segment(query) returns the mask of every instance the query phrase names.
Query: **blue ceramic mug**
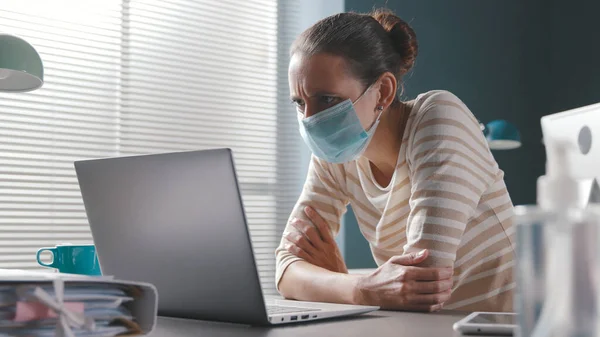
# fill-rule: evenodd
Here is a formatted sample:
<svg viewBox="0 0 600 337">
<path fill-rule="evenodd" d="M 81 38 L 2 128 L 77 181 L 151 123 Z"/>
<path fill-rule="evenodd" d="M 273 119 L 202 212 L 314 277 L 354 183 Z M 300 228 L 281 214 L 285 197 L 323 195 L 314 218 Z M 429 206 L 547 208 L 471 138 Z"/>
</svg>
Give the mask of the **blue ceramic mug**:
<svg viewBox="0 0 600 337">
<path fill-rule="evenodd" d="M 37 262 L 44 267 L 56 268 L 62 273 L 80 274 L 85 275 L 98 276 L 102 274 L 94 245 L 58 245 L 55 247 L 47 247 L 39 249 L 37 253 Z M 51 252 L 53 256 L 52 262 L 48 264 L 41 261 L 40 256 L 45 251 Z"/>
</svg>

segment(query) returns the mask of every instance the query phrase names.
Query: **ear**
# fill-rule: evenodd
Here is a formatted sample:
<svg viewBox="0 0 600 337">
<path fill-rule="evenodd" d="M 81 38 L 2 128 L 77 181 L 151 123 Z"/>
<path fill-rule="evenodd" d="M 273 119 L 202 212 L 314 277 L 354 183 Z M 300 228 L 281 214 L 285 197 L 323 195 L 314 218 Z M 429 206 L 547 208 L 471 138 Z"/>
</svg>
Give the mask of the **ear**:
<svg viewBox="0 0 600 337">
<path fill-rule="evenodd" d="M 397 87 L 398 83 L 394 75 L 389 72 L 387 72 L 380 76 L 379 81 L 380 82 L 378 95 L 377 106 L 383 106 L 384 110 L 388 108 L 393 102 L 397 92 Z"/>
</svg>

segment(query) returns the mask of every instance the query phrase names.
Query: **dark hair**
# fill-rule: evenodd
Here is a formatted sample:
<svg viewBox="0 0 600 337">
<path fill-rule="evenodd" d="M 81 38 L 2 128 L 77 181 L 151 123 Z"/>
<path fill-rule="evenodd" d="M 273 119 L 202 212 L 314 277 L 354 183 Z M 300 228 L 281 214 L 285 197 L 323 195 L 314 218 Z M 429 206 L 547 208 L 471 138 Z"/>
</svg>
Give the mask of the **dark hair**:
<svg viewBox="0 0 600 337">
<path fill-rule="evenodd" d="M 380 9 L 368 14 L 350 13 L 341 13 L 326 18 L 318 22 L 301 34 L 292 45 L 291 54 L 300 53 L 311 56 L 320 53 L 328 53 L 345 58 L 351 73 L 355 76 L 366 86 L 372 84 L 385 72 L 390 72 L 395 75 L 397 82 L 401 85 L 401 79 L 412 67 L 417 56 L 418 46 L 414 30 L 404 21 L 389 10 Z"/>
</svg>

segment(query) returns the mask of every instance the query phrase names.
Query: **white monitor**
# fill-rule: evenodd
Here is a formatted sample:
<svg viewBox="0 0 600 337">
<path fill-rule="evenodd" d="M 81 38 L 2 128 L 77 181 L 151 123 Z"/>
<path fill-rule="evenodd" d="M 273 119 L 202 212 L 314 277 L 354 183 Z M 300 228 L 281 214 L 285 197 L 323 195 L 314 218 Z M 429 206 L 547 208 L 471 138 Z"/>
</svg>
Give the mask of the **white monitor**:
<svg viewBox="0 0 600 337">
<path fill-rule="evenodd" d="M 570 171 L 574 178 L 581 180 L 586 187 L 588 195 L 591 191 L 594 179 L 600 183 L 600 103 L 582 107 L 546 116 L 541 118 L 541 123 L 545 146 L 550 146 L 557 141 L 565 141 L 569 143 L 575 151 L 571 151 L 568 164 Z"/>
</svg>

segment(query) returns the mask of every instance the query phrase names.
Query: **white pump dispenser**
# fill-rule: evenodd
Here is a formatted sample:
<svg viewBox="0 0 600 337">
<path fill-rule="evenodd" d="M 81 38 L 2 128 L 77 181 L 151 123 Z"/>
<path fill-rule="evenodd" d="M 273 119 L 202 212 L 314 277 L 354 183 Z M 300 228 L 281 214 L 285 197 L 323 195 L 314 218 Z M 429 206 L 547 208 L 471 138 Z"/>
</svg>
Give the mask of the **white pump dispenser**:
<svg viewBox="0 0 600 337">
<path fill-rule="evenodd" d="M 574 148 L 570 143 L 562 141 L 546 144 L 547 159 L 546 166 L 546 175 L 539 177 L 537 184 L 537 200 L 538 204 L 542 209 L 555 211 L 568 209 L 574 207 L 581 207 L 580 196 L 580 182 L 573 178 L 571 171 L 570 160 L 570 155 Z"/>
<path fill-rule="evenodd" d="M 532 332 L 531 337 L 574 336 L 594 336 L 593 319 L 588 317 L 587 312 L 595 313 L 595 310 L 583 305 L 592 292 L 589 286 L 580 282 L 578 273 L 586 276 L 585 268 L 590 266 L 582 261 L 586 254 L 578 254 L 578 241 L 582 240 L 581 233 L 581 219 L 576 214 L 584 211 L 585 205 L 581 192 L 583 187 L 580 181 L 574 178 L 571 171 L 570 157 L 575 149 L 574 145 L 567 142 L 555 142 L 546 145 L 547 154 L 546 175 L 539 177 L 537 184 L 537 196 L 538 206 L 543 210 L 553 214 L 553 220 L 548 221 L 546 244 L 550 247 L 547 258 L 551 262 L 547 264 L 548 271 L 546 275 L 547 296 L 536 327 Z M 581 315 L 587 322 L 580 322 Z M 586 247 L 585 242 L 581 242 L 581 247 Z"/>
</svg>

